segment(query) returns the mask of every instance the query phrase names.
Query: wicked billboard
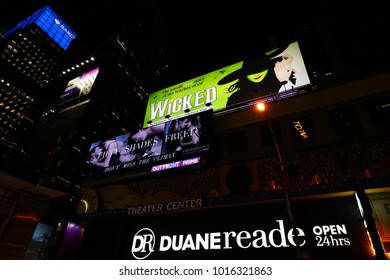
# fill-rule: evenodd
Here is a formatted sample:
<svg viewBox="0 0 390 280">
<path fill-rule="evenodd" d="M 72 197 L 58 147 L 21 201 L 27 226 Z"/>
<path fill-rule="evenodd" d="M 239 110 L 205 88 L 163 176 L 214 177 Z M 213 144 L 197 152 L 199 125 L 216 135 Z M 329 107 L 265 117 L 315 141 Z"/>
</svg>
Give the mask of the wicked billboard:
<svg viewBox="0 0 390 280">
<path fill-rule="evenodd" d="M 297 234 L 295 235 L 283 202 L 207 208 L 207 201 L 203 201 L 205 209 L 137 216 L 133 215 L 126 221 L 97 224 L 85 232 L 80 258 L 107 259 L 157 260 L 159 259 L 180 260 L 236 259 L 240 260 L 249 259 L 287 260 L 292 259 L 320 259 L 324 260 L 345 259 L 374 259 L 374 253 L 363 223 L 355 197 L 351 196 L 295 201 L 293 203 Z M 100 241 L 97 235 L 105 238 Z M 103 243 L 111 246 L 99 245 Z"/>
<path fill-rule="evenodd" d="M 264 102 L 270 102 L 290 97 L 300 93 L 297 89 L 310 84 L 310 82 L 299 46 L 297 41 L 288 45 L 260 55 L 249 60 L 242 61 L 187 81 L 153 93 L 149 95 L 148 103 L 143 126 L 145 127 L 166 121 L 166 116 L 175 117 L 179 117 L 188 110 L 195 111 L 204 109 L 208 106 L 212 107 L 214 111 L 219 111 L 229 107 L 247 103 L 254 100 L 260 100 Z"/>
<path fill-rule="evenodd" d="M 88 176 L 115 172 L 148 169 L 152 172 L 190 165 L 199 163 L 202 155 L 209 151 L 211 142 L 212 132 L 212 110 L 208 109 L 199 113 L 187 114 L 185 116 L 143 129 L 138 129 L 131 132 L 104 140 L 95 142 L 90 145 L 89 151 L 84 166 L 83 176 Z"/>
</svg>

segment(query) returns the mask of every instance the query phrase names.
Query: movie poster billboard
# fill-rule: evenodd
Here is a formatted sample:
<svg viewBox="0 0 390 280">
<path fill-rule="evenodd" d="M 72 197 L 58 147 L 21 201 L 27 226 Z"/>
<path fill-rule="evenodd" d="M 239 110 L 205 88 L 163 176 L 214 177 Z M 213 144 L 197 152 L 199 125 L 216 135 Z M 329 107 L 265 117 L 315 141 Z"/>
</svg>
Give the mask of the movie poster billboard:
<svg viewBox="0 0 390 280">
<path fill-rule="evenodd" d="M 297 95 L 300 91 L 298 89 L 311 84 L 298 43 L 294 42 L 287 46 L 276 49 L 248 60 L 242 61 L 187 81 L 153 93 L 149 97 L 143 127 L 148 127 L 167 120 L 166 115 L 171 118 L 178 117 L 188 110 L 195 112 L 210 106 L 215 112 L 226 109 L 230 107 L 243 105 L 255 100 L 266 102 L 270 102 L 286 98 Z"/>
<path fill-rule="evenodd" d="M 210 109 L 199 113 L 191 114 L 143 129 L 138 129 L 131 132 L 107 139 L 95 142 L 90 145 L 86 160 L 84 176 L 110 173 L 115 172 L 147 169 L 151 172 L 160 171 L 173 168 L 196 164 L 200 162 L 201 157 L 210 149 L 210 142 L 212 134 L 212 110 Z"/>
<path fill-rule="evenodd" d="M 99 72 L 99 67 L 97 67 L 87 72 L 82 75 L 70 80 L 67 85 L 64 92 L 63 93 L 60 97 L 60 104 L 62 104 L 73 100 L 87 95 L 89 94 Z"/>
</svg>

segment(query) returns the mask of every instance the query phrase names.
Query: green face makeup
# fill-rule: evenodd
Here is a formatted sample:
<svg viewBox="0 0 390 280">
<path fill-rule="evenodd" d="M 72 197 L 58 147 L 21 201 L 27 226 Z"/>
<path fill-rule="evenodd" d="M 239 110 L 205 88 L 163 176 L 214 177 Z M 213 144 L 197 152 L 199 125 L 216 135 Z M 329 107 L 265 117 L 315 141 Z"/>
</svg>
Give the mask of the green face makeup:
<svg viewBox="0 0 390 280">
<path fill-rule="evenodd" d="M 252 74 L 246 76 L 248 80 L 254 83 L 260 83 L 265 77 L 267 75 L 268 69 L 264 70 L 264 71 Z"/>
</svg>

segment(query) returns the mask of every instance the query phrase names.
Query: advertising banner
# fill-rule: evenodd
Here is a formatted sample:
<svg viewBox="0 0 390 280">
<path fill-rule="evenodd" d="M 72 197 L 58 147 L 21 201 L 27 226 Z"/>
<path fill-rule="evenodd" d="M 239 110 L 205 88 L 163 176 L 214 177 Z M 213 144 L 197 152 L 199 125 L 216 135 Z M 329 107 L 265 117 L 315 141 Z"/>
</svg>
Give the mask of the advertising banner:
<svg viewBox="0 0 390 280">
<path fill-rule="evenodd" d="M 201 156 L 205 154 L 210 148 L 212 133 L 212 110 L 210 109 L 194 114 L 186 114 L 185 116 L 143 129 L 139 129 L 131 132 L 104 140 L 92 143 L 89 148 L 89 152 L 86 159 L 84 176 L 87 176 L 120 171 L 126 171 L 150 168 L 150 172 L 160 171 L 172 168 L 180 167 L 199 163 Z"/>
<path fill-rule="evenodd" d="M 118 250 L 122 255 L 118 259 L 136 259 L 140 260 L 159 259 L 179 259 L 183 260 L 198 259 L 236 259 L 240 260 L 247 259 L 272 260 L 307 259 L 327 260 L 336 259 L 374 259 L 374 253 L 370 245 L 369 238 L 365 230 L 356 201 L 352 195 L 348 197 L 328 198 L 294 202 L 293 207 L 298 235 L 294 235 L 294 231 L 287 214 L 285 203 L 279 203 L 231 207 L 154 216 L 131 220 L 123 232 L 123 243 Z"/>
<path fill-rule="evenodd" d="M 153 93 L 149 97 L 143 127 L 151 126 L 163 122 L 167 121 L 167 117 L 172 118 L 179 117 L 187 111 L 195 112 L 211 106 L 214 111 L 220 111 L 232 106 L 242 105 L 254 100 L 260 100 L 264 102 L 270 102 L 294 96 L 299 93 L 296 89 L 310 84 L 310 82 L 299 46 L 297 41 L 286 46 L 255 57 L 253 59 L 242 61 L 187 81 Z"/>
<path fill-rule="evenodd" d="M 69 81 L 64 92 L 63 93 L 60 97 L 60 104 L 66 103 L 89 94 L 99 72 L 99 67 L 87 72 L 82 75 L 75 78 Z"/>
</svg>

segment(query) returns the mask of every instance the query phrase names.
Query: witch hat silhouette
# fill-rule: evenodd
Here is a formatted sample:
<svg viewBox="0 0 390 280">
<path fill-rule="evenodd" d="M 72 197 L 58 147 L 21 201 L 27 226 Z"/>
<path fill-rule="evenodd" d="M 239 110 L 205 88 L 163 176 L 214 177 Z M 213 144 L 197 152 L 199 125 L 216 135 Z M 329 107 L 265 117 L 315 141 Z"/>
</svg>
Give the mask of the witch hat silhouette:
<svg viewBox="0 0 390 280">
<path fill-rule="evenodd" d="M 251 59 L 243 61 L 242 67 L 222 78 L 218 83 L 218 85 L 223 85 L 235 82 L 228 87 L 227 91 L 232 93 L 228 99 L 226 106 L 239 104 L 240 103 L 274 94 L 278 92 L 283 83 L 278 80 L 273 69 L 276 62 L 282 60 L 282 57 L 272 58 L 282 53 L 289 45 L 286 45 L 273 51 L 259 55 Z"/>
</svg>

